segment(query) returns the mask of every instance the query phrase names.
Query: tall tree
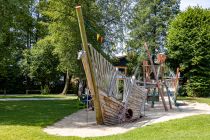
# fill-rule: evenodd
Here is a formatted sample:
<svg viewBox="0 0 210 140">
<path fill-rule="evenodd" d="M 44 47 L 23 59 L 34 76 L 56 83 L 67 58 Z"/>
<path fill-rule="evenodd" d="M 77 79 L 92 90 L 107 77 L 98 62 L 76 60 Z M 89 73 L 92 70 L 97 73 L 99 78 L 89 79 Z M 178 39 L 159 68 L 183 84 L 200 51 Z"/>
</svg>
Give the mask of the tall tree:
<svg viewBox="0 0 210 140">
<path fill-rule="evenodd" d="M 165 43 L 165 38 L 167 34 L 167 30 L 169 21 L 179 12 L 179 6 L 180 0 L 141 0 L 135 5 L 134 12 L 133 10 L 134 17 L 132 21 L 129 26 L 130 30 L 131 30 L 130 35 L 131 39 L 129 42 L 129 49 L 133 49 L 136 51 L 140 51 L 145 41 L 149 43 L 150 48 L 151 46 L 153 53 L 155 49 L 161 49 L 164 47 Z"/>
<path fill-rule="evenodd" d="M 199 8 L 201 7 L 196 7 L 192 8 L 189 8 L 184 12 L 180 14 L 174 19 L 170 25 L 169 32 L 167 39 L 167 46 L 169 54 L 169 58 L 171 59 L 171 64 L 176 67 L 179 66 L 185 78 L 187 78 L 186 87 L 188 95 L 193 96 L 209 96 L 210 90 L 209 88 L 210 84 L 210 31 L 209 33 L 210 27 L 210 10 Z"/>
<path fill-rule="evenodd" d="M 126 39 L 127 29 L 127 25 L 128 21 L 132 18 L 132 12 L 133 6 L 136 0 L 98 0 L 97 3 L 103 15 L 102 16 L 102 23 L 104 26 L 104 31 L 105 31 L 103 35 L 105 38 L 105 42 L 103 46 L 104 51 L 109 54 L 119 53 L 120 52 L 124 49 L 123 47 L 125 43 L 127 38 Z"/>
<path fill-rule="evenodd" d="M 32 15 L 33 10 L 34 0 L 10 0 L 12 1 L 5 0 L 1 0 L 0 3 L 0 78 L 5 80 L 11 83 L 11 75 L 16 76 L 12 78 L 13 79 L 18 78 L 20 75 L 19 61 L 21 60 L 22 56 L 22 52 L 25 48 L 30 47 L 33 42 L 34 19 Z"/>
<path fill-rule="evenodd" d="M 100 13 L 98 9 L 94 0 L 87 1 L 79 0 L 60 0 L 62 1 L 55 0 L 51 0 L 47 1 L 43 0 L 42 3 L 44 2 L 46 6 L 42 8 L 41 13 L 45 16 L 49 18 L 50 22 L 46 23 L 48 24 L 49 35 L 48 36 L 55 47 L 54 53 L 58 56 L 59 60 L 59 64 L 58 69 L 63 72 L 66 73 L 66 83 L 63 91 L 62 94 L 66 94 L 69 85 L 69 81 L 70 77 L 81 74 L 81 65 L 79 61 L 77 59 L 77 54 L 81 48 L 81 42 L 79 28 L 76 16 L 75 8 L 78 4 L 82 6 L 87 28 L 88 39 L 90 43 L 94 45 L 95 46 L 98 44 L 96 40 L 96 33 L 93 32 L 94 28 L 99 29 L 101 28 L 99 24 L 100 22 Z M 90 24 L 91 21 L 91 26 Z"/>
</svg>

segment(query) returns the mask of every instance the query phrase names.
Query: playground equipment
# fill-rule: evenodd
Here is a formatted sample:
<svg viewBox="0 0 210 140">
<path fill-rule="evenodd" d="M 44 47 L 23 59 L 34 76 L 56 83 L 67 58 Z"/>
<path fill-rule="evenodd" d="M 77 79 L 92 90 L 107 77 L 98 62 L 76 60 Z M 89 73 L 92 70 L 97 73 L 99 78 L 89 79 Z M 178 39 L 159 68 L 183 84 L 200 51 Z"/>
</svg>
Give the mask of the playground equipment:
<svg viewBox="0 0 210 140">
<path fill-rule="evenodd" d="M 144 46 L 147 53 L 148 57 L 150 61 L 150 66 L 148 61 L 143 61 L 143 66 L 142 64 L 143 70 L 143 83 L 145 87 L 147 90 L 147 101 L 152 101 L 152 107 L 154 107 L 154 103 L 155 101 L 159 101 L 159 94 L 161 97 L 161 99 L 164 107 L 166 111 L 168 110 L 164 97 L 164 89 L 166 92 L 167 97 L 168 95 L 168 100 L 170 108 L 171 110 L 172 108 L 172 101 L 176 106 L 176 100 L 177 92 L 179 84 L 179 70 L 177 67 L 177 72 L 176 76 L 170 69 L 167 70 L 167 74 L 165 74 L 166 70 L 165 72 L 166 67 L 164 63 L 165 63 L 166 59 L 166 55 L 162 53 L 157 54 L 157 64 L 159 65 L 154 65 L 152 58 L 149 51 L 146 42 Z M 156 89 L 158 89 L 158 92 L 156 92 Z M 142 84 L 142 82 L 138 82 L 141 84 Z"/>
<path fill-rule="evenodd" d="M 83 50 L 80 54 L 87 79 L 90 92 L 93 99 L 94 104 L 94 108 L 96 112 L 96 120 L 97 124 L 101 124 L 110 125 L 121 123 L 127 121 L 138 119 L 141 115 L 142 107 L 144 104 L 146 97 L 146 92 L 145 88 L 137 85 L 134 77 L 127 77 L 119 71 L 98 52 L 90 44 L 88 45 L 84 23 L 82 15 L 81 6 L 77 6 L 76 8 L 79 25 L 81 34 Z M 117 100 L 116 95 L 118 88 L 116 83 L 119 77 L 124 80 L 123 100 Z"/>
<path fill-rule="evenodd" d="M 83 65 L 88 83 L 88 87 L 93 100 L 94 108 L 96 112 L 96 120 L 97 124 L 111 125 L 133 120 L 140 118 L 143 107 L 146 99 L 151 98 L 152 102 L 152 107 L 154 107 L 155 98 L 158 102 L 160 95 L 165 111 L 169 111 L 164 97 L 164 88 L 167 94 L 169 103 L 170 109 L 172 109 L 172 101 L 176 102 L 176 95 L 178 87 L 179 75 L 179 71 L 177 68 L 177 74 L 171 74 L 172 76 L 165 77 L 164 72 L 165 67 L 164 63 L 167 57 L 163 54 L 157 54 L 158 65 L 154 65 L 150 52 L 146 43 L 143 45 L 146 51 L 150 62 L 146 61 L 143 62 L 143 81 L 136 80 L 135 75 L 131 77 L 127 77 L 122 73 L 108 61 L 90 44 L 88 44 L 84 24 L 81 7 L 77 5 L 76 9 L 80 30 L 81 34 L 83 50 L 79 53 L 82 60 Z M 118 85 L 119 79 L 123 81 L 123 88 L 122 99 L 117 98 L 119 89 Z M 172 94 L 172 84 L 175 91 Z M 153 74 L 153 79 L 151 78 L 151 74 Z M 152 91 L 152 95 L 148 94 Z"/>
<path fill-rule="evenodd" d="M 179 68 L 177 68 L 176 73 L 175 75 L 173 72 L 174 71 L 169 70 L 170 74 L 169 77 L 165 77 L 164 80 L 164 85 L 166 88 L 167 94 L 169 94 L 171 98 L 171 99 L 174 103 L 176 107 L 177 106 L 176 102 L 176 98 L 178 94 L 179 84 L 180 79 L 180 75 Z"/>
</svg>

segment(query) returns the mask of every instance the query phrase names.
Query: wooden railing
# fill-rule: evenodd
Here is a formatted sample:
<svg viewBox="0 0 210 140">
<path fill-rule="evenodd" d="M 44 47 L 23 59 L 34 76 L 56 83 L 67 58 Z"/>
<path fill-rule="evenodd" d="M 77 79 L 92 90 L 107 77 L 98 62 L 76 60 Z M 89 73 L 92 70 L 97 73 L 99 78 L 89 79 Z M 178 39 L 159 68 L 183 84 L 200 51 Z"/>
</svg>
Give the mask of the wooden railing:
<svg viewBox="0 0 210 140">
<path fill-rule="evenodd" d="M 111 96 L 115 98 L 116 98 L 118 91 L 117 80 L 121 79 L 122 80 L 124 81 L 123 92 L 123 97 L 122 102 L 125 104 L 127 104 L 127 100 L 131 93 L 133 87 L 135 83 L 136 85 L 136 80 L 131 78 L 132 77 L 127 77 L 116 68 L 99 53 L 95 48 L 90 45 L 89 44 L 90 55 L 93 69 L 97 86 L 99 88 L 104 91 L 109 95 L 107 96 Z"/>
<path fill-rule="evenodd" d="M 93 70 L 95 75 L 95 79 L 99 88 L 103 90 L 108 94 L 111 87 L 110 88 L 110 83 L 114 83 L 110 81 L 114 80 L 112 78 L 118 73 L 115 67 L 109 62 L 99 53 L 98 54 L 97 50 L 90 45 L 89 46 L 89 47 L 91 58 Z"/>
<path fill-rule="evenodd" d="M 131 85 L 131 78 L 126 77 L 124 74 L 123 74 L 108 61 L 94 48 L 90 45 L 89 46 L 90 53 L 92 64 L 93 70 L 95 75 L 95 79 L 97 84 L 97 87 L 104 91 L 109 95 L 107 96 L 111 96 L 115 98 L 116 98 L 117 95 L 116 94 L 118 91 L 117 80 L 118 80 L 120 76 L 122 80 L 123 78 L 124 80 L 123 98 L 124 102 L 129 94 Z"/>
</svg>

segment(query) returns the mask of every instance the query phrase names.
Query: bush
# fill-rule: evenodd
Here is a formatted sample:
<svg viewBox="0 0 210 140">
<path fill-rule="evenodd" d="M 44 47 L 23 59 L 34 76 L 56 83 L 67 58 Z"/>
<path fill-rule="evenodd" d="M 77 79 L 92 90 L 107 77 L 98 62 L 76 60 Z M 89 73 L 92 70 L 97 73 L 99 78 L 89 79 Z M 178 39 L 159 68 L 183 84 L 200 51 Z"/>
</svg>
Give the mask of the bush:
<svg viewBox="0 0 210 140">
<path fill-rule="evenodd" d="M 178 90 L 178 95 L 181 96 L 188 96 L 187 93 L 186 89 L 184 85 L 182 85 Z"/>
<path fill-rule="evenodd" d="M 48 85 L 45 85 L 43 88 L 41 85 L 41 94 L 46 95 L 46 94 L 50 94 L 50 89 Z"/>
<path fill-rule="evenodd" d="M 210 83 L 210 79 L 206 77 L 196 76 L 194 76 L 190 78 L 191 79 L 187 81 L 186 89 L 187 91 L 187 95 L 190 96 L 202 97 L 206 97 L 210 96 L 210 89 L 209 87 Z"/>
</svg>

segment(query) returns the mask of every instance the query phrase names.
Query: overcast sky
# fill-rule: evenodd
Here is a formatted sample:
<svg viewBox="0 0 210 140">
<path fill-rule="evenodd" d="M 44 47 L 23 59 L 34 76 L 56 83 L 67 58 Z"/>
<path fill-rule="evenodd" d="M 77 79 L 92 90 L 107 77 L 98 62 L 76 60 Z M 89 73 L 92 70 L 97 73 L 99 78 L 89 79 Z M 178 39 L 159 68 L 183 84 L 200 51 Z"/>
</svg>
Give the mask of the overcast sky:
<svg viewBox="0 0 210 140">
<path fill-rule="evenodd" d="M 197 6 L 198 5 L 204 8 L 210 8 L 210 0 L 181 0 L 180 9 L 183 11 L 184 10 L 189 6 Z"/>
</svg>

